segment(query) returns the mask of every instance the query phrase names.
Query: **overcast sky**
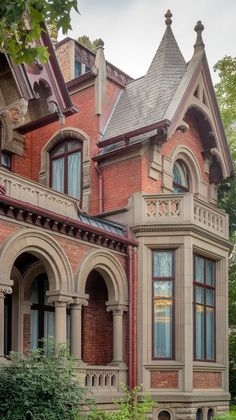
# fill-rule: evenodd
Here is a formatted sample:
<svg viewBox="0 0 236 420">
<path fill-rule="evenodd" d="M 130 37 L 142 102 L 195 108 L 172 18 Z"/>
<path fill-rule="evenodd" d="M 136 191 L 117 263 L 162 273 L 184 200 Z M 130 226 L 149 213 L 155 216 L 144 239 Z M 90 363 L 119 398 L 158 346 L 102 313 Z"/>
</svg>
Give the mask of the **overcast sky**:
<svg viewBox="0 0 236 420">
<path fill-rule="evenodd" d="M 217 80 L 213 72 L 213 65 L 225 55 L 236 56 L 236 0 L 79 0 L 78 4 L 81 15 L 72 14 L 72 24 L 73 30 L 67 34 L 73 38 L 83 35 L 88 35 L 91 40 L 102 38 L 105 44 L 105 53 L 106 59 L 131 76 L 135 78 L 145 75 L 165 30 L 165 22 L 164 15 L 169 7 L 173 15 L 172 20 L 172 29 L 186 61 L 192 57 L 195 36 L 194 27 L 197 20 L 201 20 L 205 27 L 203 34 L 204 41 L 209 64 L 213 78 Z"/>
</svg>

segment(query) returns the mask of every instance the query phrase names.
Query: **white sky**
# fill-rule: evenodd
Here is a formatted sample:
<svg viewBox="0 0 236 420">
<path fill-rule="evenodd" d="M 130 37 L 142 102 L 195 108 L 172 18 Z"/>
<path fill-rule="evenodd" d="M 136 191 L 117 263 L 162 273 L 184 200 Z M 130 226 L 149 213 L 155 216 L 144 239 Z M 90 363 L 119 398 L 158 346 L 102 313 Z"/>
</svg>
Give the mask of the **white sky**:
<svg viewBox="0 0 236 420">
<path fill-rule="evenodd" d="M 88 35 L 91 40 L 102 38 L 105 44 L 105 53 L 106 59 L 131 76 L 136 78 L 145 74 L 157 49 L 165 30 L 165 20 L 164 15 L 169 7 L 173 15 L 172 20 L 172 29 L 186 61 L 192 57 L 195 36 L 194 27 L 197 20 L 201 20 L 205 27 L 203 34 L 204 41 L 209 64 L 213 79 L 216 80 L 216 76 L 213 72 L 213 65 L 221 58 L 226 55 L 236 56 L 236 0 L 79 0 L 78 4 L 81 15 L 72 14 L 72 24 L 73 30 L 68 33 L 69 37 L 76 38 L 82 35 Z"/>
</svg>

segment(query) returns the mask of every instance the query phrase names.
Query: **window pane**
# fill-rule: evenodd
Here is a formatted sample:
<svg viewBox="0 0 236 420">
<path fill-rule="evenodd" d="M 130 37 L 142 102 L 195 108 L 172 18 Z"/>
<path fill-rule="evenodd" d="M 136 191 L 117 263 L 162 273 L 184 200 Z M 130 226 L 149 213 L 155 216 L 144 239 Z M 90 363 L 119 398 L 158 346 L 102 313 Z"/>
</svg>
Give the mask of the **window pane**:
<svg viewBox="0 0 236 420">
<path fill-rule="evenodd" d="M 31 310 L 30 329 L 30 336 L 31 348 L 38 348 L 39 332 L 39 315 L 38 310 Z"/>
<path fill-rule="evenodd" d="M 52 188 L 60 192 L 64 192 L 64 158 L 59 158 L 61 159 L 52 160 Z"/>
<path fill-rule="evenodd" d="M 172 300 L 166 300 L 156 299 L 154 302 L 154 357 L 161 358 L 171 358 L 172 356 Z"/>
<path fill-rule="evenodd" d="M 196 420 L 203 420 L 203 413 L 201 409 L 198 409 L 197 412 L 196 416 Z"/>
<path fill-rule="evenodd" d="M 196 330 L 196 358 L 199 359 L 204 359 L 204 307 L 199 305 L 196 305 Z"/>
<path fill-rule="evenodd" d="M 204 258 L 196 256 L 195 259 L 195 281 L 199 282 L 204 283 Z"/>
<path fill-rule="evenodd" d="M 78 141 L 74 141 L 72 140 L 68 142 L 68 150 L 69 152 L 74 150 L 80 148 L 80 143 Z"/>
<path fill-rule="evenodd" d="M 207 306 L 206 311 L 206 336 L 207 352 L 206 356 L 207 360 L 214 360 L 214 343 L 215 339 L 214 334 L 214 308 L 208 308 Z"/>
<path fill-rule="evenodd" d="M 1 154 L 1 164 L 5 167 L 10 168 L 11 166 L 11 156 L 3 152 Z"/>
<path fill-rule="evenodd" d="M 154 252 L 153 262 L 154 266 L 154 277 L 172 277 L 172 272 L 173 272 L 172 268 L 173 264 L 172 259 L 173 261 L 173 253 L 168 251 L 158 251 Z"/>
<path fill-rule="evenodd" d="M 215 268 L 215 263 L 212 261 L 206 260 L 206 284 L 213 286 L 214 286 Z"/>
<path fill-rule="evenodd" d="M 33 282 L 30 290 L 30 294 L 29 298 L 33 305 L 34 304 L 39 304 L 39 291 L 38 282 L 38 278 L 36 278 Z"/>
<path fill-rule="evenodd" d="M 77 60 L 75 60 L 75 70 L 74 68 L 75 72 L 75 77 L 79 77 L 77 76 L 81 75 L 81 62 Z"/>
<path fill-rule="evenodd" d="M 210 289 L 207 289 L 206 287 L 206 304 L 212 306 L 214 306 L 214 294 L 215 294 L 214 290 Z"/>
<path fill-rule="evenodd" d="M 81 154 L 82 153 L 78 152 L 72 154 L 68 156 L 68 194 L 73 197 L 78 198 L 80 198 L 80 194 L 81 176 Z"/>
<path fill-rule="evenodd" d="M 158 416 L 158 420 L 170 420 L 170 414 L 166 411 L 161 411 Z"/>
<path fill-rule="evenodd" d="M 154 296 L 157 297 L 172 297 L 172 281 L 155 281 L 154 284 Z"/>
<path fill-rule="evenodd" d="M 204 304 L 204 288 L 202 287 L 196 287 L 196 302 L 199 303 Z"/>
<path fill-rule="evenodd" d="M 61 143 L 53 149 L 51 153 L 51 157 L 55 157 L 57 155 L 65 152 L 65 143 Z"/>
</svg>

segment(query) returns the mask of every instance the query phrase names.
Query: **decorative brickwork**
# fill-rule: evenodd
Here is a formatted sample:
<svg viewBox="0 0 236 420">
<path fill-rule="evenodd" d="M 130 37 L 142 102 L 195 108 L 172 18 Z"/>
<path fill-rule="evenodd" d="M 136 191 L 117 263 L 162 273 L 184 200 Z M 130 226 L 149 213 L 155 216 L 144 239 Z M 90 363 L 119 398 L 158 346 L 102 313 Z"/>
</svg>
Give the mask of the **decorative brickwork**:
<svg viewBox="0 0 236 420">
<path fill-rule="evenodd" d="M 193 372 L 193 388 L 198 389 L 217 389 L 222 387 L 222 376 L 221 372 Z"/>
<path fill-rule="evenodd" d="M 151 377 L 150 384 L 151 388 L 166 388 L 171 389 L 178 388 L 178 372 L 176 371 L 155 371 L 151 372 Z"/>
</svg>

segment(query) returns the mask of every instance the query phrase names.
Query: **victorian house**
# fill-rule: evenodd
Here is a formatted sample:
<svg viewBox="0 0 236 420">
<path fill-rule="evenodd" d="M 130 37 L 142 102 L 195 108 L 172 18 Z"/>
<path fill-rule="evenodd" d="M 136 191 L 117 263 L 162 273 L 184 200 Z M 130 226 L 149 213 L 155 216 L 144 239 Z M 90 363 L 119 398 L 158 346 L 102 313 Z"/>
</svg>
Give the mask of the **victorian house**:
<svg viewBox="0 0 236 420">
<path fill-rule="evenodd" d="M 54 336 L 56 343 L 69 342 L 72 354 L 76 360 L 79 378 L 94 394 L 101 407 L 109 408 L 113 399 L 123 395 L 122 383 L 131 387 L 141 384 L 156 402 L 150 420 L 206 420 L 227 410 L 229 402 L 227 360 L 227 266 L 231 245 L 228 238 L 228 216 L 217 207 L 217 190 L 219 182 L 232 175 L 233 168 L 214 92 L 202 38 L 203 25 L 199 21 L 195 28 L 197 35 L 192 58 L 186 62 L 173 35 L 169 10 L 165 16 L 166 28 L 159 47 L 145 76 L 135 80 L 105 60 L 103 42 L 99 43 L 95 54 L 68 37 L 53 47 L 46 31 L 40 41 L 49 48 L 50 58 L 46 65 L 36 62 L 32 65 L 14 65 L 10 57 L 0 54 L 0 122 L 1 126 L 0 209 L 0 356 L 3 360 L 11 350 L 24 352 L 40 345 L 40 339 Z"/>
</svg>

